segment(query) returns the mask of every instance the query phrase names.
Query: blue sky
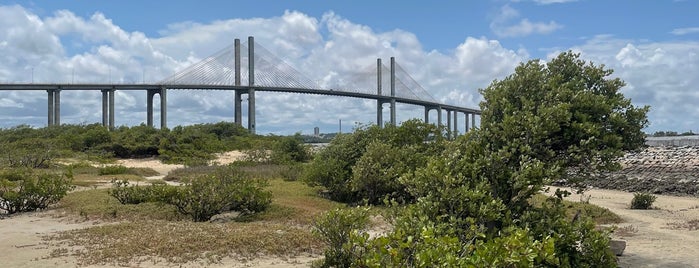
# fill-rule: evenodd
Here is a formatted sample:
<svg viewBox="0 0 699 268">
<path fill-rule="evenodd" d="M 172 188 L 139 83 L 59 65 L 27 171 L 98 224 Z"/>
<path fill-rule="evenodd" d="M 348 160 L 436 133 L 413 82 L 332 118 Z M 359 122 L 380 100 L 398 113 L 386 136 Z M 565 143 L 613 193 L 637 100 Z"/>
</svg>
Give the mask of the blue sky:
<svg viewBox="0 0 699 268">
<path fill-rule="evenodd" d="M 537 58 L 548 59 L 565 50 L 580 52 L 584 58 L 617 70 L 613 76 L 622 78 L 629 85 L 622 91 L 638 105 L 651 105 L 649 133 L 658 130 L 699 131 L 699 28 L 699 1 L 568 1 L 564 0 L 422 1 L 57 1 L 0 1 L 0 82 L 26 82 L 32 69 L 37 82 L 64 82 L 69 74 L 76 73 L 81 81 L 97 82 L 112 79 L 124 82 L 140 80 L 157 81 L 231 43 L 233 39 L 255 35 L 257 42 L 314 79 L 330 81 L 342 76 L 344 71 L 372 64 L 371 58 L 396 56 L 401 65 L 437 99 L 452 104 L 475 107 L 481 99 L 477 91 L 491 81 L 508 75 L 519 62 Z M 283 134 L 297 132 L 311 133 L 313 126 L 320 126 L 323 132 L 335 132 L 338 119 L 348 122 L 374 122 L 373 102 L 352 99 L 265 93 L 258 97 L 258 132 Z M 169 125 L 229 121 L 232 114 L 226 92 L 190 92 L 169 94 Z M 0 92 L 0 119 L 2 128 L 23 123 L 40 126 L 45 124 L 45 93 L 20 93 Z M 91 123 L 100 121 L 99 96 L 78 92 L 63 94 L 63 123 Z M 135 125 L 144 121 L 145 94 L 120 92 L 117 97 L 117 124 Z M 422 108 L 400 106 L 399 120 L 422 116 Z"/>
</svg>

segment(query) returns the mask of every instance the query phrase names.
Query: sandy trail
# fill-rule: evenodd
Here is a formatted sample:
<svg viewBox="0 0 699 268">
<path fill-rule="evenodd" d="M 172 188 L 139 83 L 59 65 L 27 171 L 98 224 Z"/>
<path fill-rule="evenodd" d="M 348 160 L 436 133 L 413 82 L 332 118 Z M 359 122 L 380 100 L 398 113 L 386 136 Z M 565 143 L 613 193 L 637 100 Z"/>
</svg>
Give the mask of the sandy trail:
<svg viewBox="0 0 699 268">
<path fill-rule="evenodd" d="M 618 231 L 612 237 L 627 241 L 627 248 L 619 259 L 619 267 L 699 267 L 699 230 L 689 230 L 686 223 L 693 220 L 699 221 L 699 198 L 657 195 L 657 199 L 654 203 L 655 210 L 632 210 L 628 208 L 633 197 L 632 193 L 611 190 L 594 189 L 584 192 L 585 198 L 590 197 L 589 202 L 609 209 L 623 218 L 625 222 L 616 225 L 620 227 L 628 227 L 634 231 L 628 232 Z M 573 195 L 567 198 L 573 201 L 581 201 L 581 195 Z"/>
</svg>

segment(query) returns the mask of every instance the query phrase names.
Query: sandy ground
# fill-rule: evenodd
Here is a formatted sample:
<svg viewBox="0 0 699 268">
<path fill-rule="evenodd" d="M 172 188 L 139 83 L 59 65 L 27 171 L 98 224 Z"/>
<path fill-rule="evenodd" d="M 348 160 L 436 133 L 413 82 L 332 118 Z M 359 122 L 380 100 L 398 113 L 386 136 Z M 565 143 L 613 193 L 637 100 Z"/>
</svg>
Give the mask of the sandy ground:
<svg viewBox="0 0 699 268">
<path fill-rule="evenodd" d="M 659 195 L 654 205 L 658 208 L 651 210 L 629 210 L 628 206 L 633 197 L 632 193 L 610 190 L 591 189 L 582 196 L 574 195 L 568 198 L 576 202 L 589 198 L 589 202 L 609 209 L 623 218 L 625 222 L 618 225 L 620 230 L 614 234 L 615 239 L 627 240 L 626 250 L 619 260 L 620 267 L 699 267 L 699 230 L 689 230 L 686 223 L 693 220 L 699 221 L 699 198 L 666 196 Z M 27 213 L 0 218 L 0 267 L 78 267 L 75 257 L 60 257 L 48 258 L 57 247 L 43 241 L 42 237 L 62 231 L 93 226 L 93 222 L 77 222 L 54 211 Z M 185 264 L 181 267 L 308 267 L 314 256 L 301 256 L 293 259 L 264 258 L 252 261 L 244 262 L 233 259 L 224 259 L 220 264 L 208 265 L 200 263 Z M 183 166 L 163 164 L 155 159 L 137 159 L 135 160 L 120 160 L 119 164 L 131 167 L 148 167 L 157 171 L 163 176 L 172 170 Z M 227 164 L 244 156 L 241 152 L 230 152 L 219 156 L 218 164 Z M 131 267 L 170 267 L 167 263 L 154 264 L 150 262 L 132 264 Z"/>
<path fill-rule="evenodd" d="M 668 196 L 658 195 L 654 205 L 655 209 L 649 210 L 632 210 L 628 208 L 633 197 L 633 193 L 611 190 L 593 189 L 585 192 L 582 200 L 589 198 L 589 202 L 609 209 L 623 218 L 625 222 L 617 224 L 619 230 L 612 236 L 616 239 L 624 240 L 628 243 L 626 249 L 619 259 L 619 267 L 699 267 L 699 230 L 688 230 L 687 222 L 692 220 L 699 221 L 699 198 Z M 581 201 L 581 195 L 575 195 L 568 197 L 572 201 Z"/>
</svg>

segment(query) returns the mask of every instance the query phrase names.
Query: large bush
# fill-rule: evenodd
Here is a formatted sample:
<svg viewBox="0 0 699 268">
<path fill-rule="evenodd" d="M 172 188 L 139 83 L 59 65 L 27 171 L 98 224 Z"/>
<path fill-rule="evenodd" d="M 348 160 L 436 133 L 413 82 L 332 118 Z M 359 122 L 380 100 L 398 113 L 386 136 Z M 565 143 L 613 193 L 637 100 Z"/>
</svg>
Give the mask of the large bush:
<svg viewBox="0 0 699 268">
<path fill-rule="evenodd" d="M 47 172 L 36 172 L 29 169 L 16 169 L 14 170 L 4 171 L 0 179 L 0 210 L 8 214 L 23 212 L 33 211 L 47 208 L 48 206 L 57 202 L 66 195 L 69 190 L 73 189 L 72 183 L 72 174 L 69 172 L 65 174 L 59 174 Z"/>
</svg>

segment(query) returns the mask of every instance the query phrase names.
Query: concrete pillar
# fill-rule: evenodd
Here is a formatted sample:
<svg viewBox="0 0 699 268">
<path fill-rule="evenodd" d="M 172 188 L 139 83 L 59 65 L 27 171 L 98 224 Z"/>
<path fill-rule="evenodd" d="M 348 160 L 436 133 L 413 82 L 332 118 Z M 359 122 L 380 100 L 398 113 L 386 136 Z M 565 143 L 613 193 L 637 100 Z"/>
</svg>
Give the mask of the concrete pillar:
<svg viewBox="0 0 699 268">
<path fill-rule="evenodd" d="M 429 111 L 432 110 L 428 107 L 426 106 L 424 107 L 425 111 L 424 121 L 427 125 L 429 122 Z"/>
<path fill-rule="evenodd" d="M 234 107 L 234 113 L 235 119 L 234 117 L 234 122 L 239 125 L 242 126 L 242 94 L 239 90 L 235 90 Z"/>
<path fill-rule="evenodd" d="M 101 90 L 102 96 L 102 124 L 104 127 L 108 127 L 108 105 L 109 101 L 108 96 L 108 90 L 103 90 L 105 89 Z"/>
<path fill-rule="evenodd" d="M 47 117 L 48 119 L 47 126 L 53 126 L 54 124 L 54 91 L 52 90 L 47 90 L 48 95 L 47 98 L 48 110 Z"/>
<path fill-rule="evenodd" d="M 234 86 L 241 86 L 241 66 L 240 43 L 240 39 L 234 39 L 234 67 L 235 65 L 234 74 L 235 79 L 234 82 Z M 239 90 L 235 90 L 234 105 L 234 122 L 242 127 L 242 100 L 241 95 L 243 94 Z"/>
<path fill-rule="evenodd" d="M 395 58 L 391 56 L 390 61 L 390 70 L 391 74 L 390 75 L 391 79 L 390 83 L 391 89 L 391 102 L 390 100 L 391 105 L 390 109 L 391 124 L 395 126 L 397 122 L 396 121 L 396 111 L 395 90 Z"/>
<path fill-rule="evenodd" d="M 454 115 L 453 116 L 453 136 L 455 139 L 458 135 L 458 111 L 454 110 L 456 111 L 453 111 Z"/>
<path fill-rule="evenodd" d="M 248 90 L 248 131 L 253 134 L 255 134 L 255 91 L 253 87 Z M 255 85 L 254 80 L 255 76 L 254 75 L 254 39 L 251 35 L 248 39 L 248 53 L 249 75 L 249 86 L 252 87 Z"/>
<path fill-rule="evenodd" d="M 147 126 L 149 127 L 153 127 L 153 101 L 155 93 L 154 90 L 147 90 Z"/>
<path fill-rule="evenodd" d="M 377 95 L 381 97 L 382 91 L 382 65 L 381 60 L 379 57 L 377 60 Z M 383 127 L 383 101 L 379 99 L 378 101 L 377 99 L 377 124 L 379 127 Z"/>
<path fill-rule="evenodd" d="M 476 122 L 475 118 L 476 114 L 474 113 L 471 114 L 471 119 L 472 129 L 476 128 Z"/>
<path fill-rule="evenodd" d="M 437 109 L 438 116 L 437 119 L 437 126 L 440 127 L 442 126 L 442 110 L 441 106 L 438 106 Z"/>
<path fill-rule="evenodd" d="M 447 110 L 446 109 L 447 117 L 447 137 L 450 138 L 451 138 L 453 133 L 452 132 L 452 127 L 451 112 L 453 111 Z"/>
<path fill-rule="evenodd" d="M 60 93 L 61 89 L 60 88 L 54 91 L 54 125 L 56 125 L 60 126 Z"/>
<path fill-rule="evenodd" d="M 115 128 L 115 118 L 114 114 L 115 108 L 115 89 L 110 89 L 108 93 L 109 101 L 108 107 L 109 109 L 109 129 L 112 130 Z"/>
<path fill-rule="evenodd" d="M 465 132 L 466 134 L 469 130 L 469 115 L 470 115 L 469 113 L 465 113 Z"/>
<path fill-rule="evenodd" d="M 161 108 L 160 106 L 161 125 L 160 129 L 166 129 L 167 127 L 167 96 L 166 91 L 168 90 L 164 87 L 160 89 L 160 100 Z"/>
</svg>

